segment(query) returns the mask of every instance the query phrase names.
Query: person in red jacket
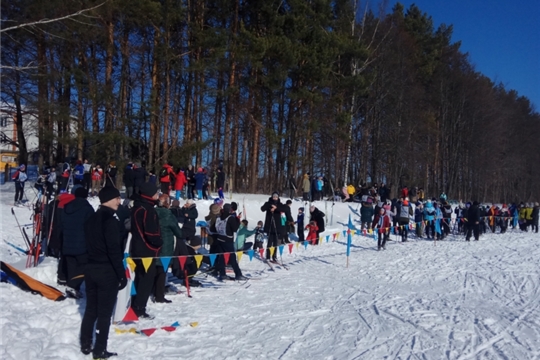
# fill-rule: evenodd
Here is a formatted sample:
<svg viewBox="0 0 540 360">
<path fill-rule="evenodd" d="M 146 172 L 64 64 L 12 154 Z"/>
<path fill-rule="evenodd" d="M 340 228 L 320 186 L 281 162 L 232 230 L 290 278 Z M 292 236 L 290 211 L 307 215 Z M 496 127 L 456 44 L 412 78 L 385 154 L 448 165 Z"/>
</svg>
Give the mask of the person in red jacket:
<svg viewBox="0 0 540 360">
<path fill-rule="evenodd" d="M 408 195 L 409 191 L 407 186 L 404 186 L 401 191 L 401 197 L 404 199 L 408 197 Z"/>
<path fill-rule="evenodd" d="M 187 183 L 187 179 L 186 178 L 183 170 L 181 168 L 176 175 L 176 176 L 174 188 L 176 192 L 175 197 L 176 201 L 180 199 L 182 195 L 182 191 L 184 187 Z"/>
<path fill-rule="evenodd" d="M 306 239 L 306 241 L 308 241 L 314 245 L 317 243 L 318 239 L 318 227 L 316 222 L 314 221 L 310 221 L 310 223 L 304 228 L 309 231 Z"/>
<path fill-rule="evenodd" d="M 389 214 L 387 214 L 385 209 L 381 208 L 378 215 L 376 213 L 372 226 L 373 229 L 377 229 L 378 235 L 378 250 L 382 249 L 385 250 L 385 244 L 389 237 L 389 232 L 391 223 L 390 222 L 390 218 Z"/>
<path fill-rule="evenodd" d="M 167 162 L 169 163 L 164 164 L 159 173 L 161 188 L 161 193 L 169 195 L 171 184 L 172 182 L 174 185 L 175 178 L 174 169 L 173 171 L 172 162 Z"/>
</svg>

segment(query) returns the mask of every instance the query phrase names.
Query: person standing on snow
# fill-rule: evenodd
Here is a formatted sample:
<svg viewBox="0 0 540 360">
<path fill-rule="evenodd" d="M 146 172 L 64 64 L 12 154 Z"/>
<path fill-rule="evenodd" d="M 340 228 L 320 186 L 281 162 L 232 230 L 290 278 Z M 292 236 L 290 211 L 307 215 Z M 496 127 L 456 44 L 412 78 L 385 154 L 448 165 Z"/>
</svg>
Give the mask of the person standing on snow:
<svg viewBox="0 0 540 360">
<path fill-rule="evenodd" d="M 277 247 L 279 243 L 278 239 L 286 237 L 286 226 L 281 222 L 282 213 L 285 214 L 289 209 L 286 205 L 281 203 L 280 201 L 278 192 L 274 192 L 265 204 L 261 207 L 261 211 L 266 213 L 264 227 L 264 231 L 268 236 L 266 259 L 277 263 Z M 275 248 L 272 256 L 270 250 L 271 246 Z"/>
<path fill-rule="evenodd" d="M 234 235 L 238 230 L 240 222 L 230 204 L 224 204 L 222 211 L 219 217 L 217 217 L 215 225 L 216 232 L 214 235 L 217 248 L 219 253 L 229 253 L 229 263 L 233 269 L 235 274 L 234 280 L 247 280 L 246 276 L 243 276 L 238 264 L 234 247 Z M 224 256 L 218 256 L 216 263 L 216 267 L 218 274 L 217 278 L 220 282 L 226 277 Z"/>
<path fill-rule="evenodd" d="M 179 201 L 182 196 L 182 192 L 187 182 L 183 169 L 179 169 L 176 175 L 175 184 L 174 183 L 175 195 L 175 199 Z"/>
<path fill-rule="evenodd" d="M 391 224 L 390 217 L 387 212 L 384 208 L 380 208 L 379 213 L 375 215 L 374 222 L 373 220 L 372 228 L 377 231 L 378 235 L 378 246 L 377 250 L 379 251 L 381 248 L 385 251 L 385 244 L 389 237 L 389 230 Z"/>
<path fill-rule="evenodd" d="M 479 241 L 480 232 L 480 223 L 481 211 L 479 207 L 479 203 L 475 200 L 472 205 L 467 211 L 466 225 L 467 229 L 466 237 L 466 241 L 470 241 L 471 235 L 474 234 L 475 241 Z"/>
<path fill-rule="evenodd" d="M 197 199 L 199 200 L 203 200 L 203 186 L 206 179 L 206 175 L 205 175 L 202 167 L 199 167 L 197 173 L 194 175 L 195 185 L 194 187 L 197 192 Z"/>
<path fill-rule="evenodd" d="M 309 172 L 308 174 L 304 174 L 302 182 L 303 200 L 306 202 L 311 201 L 310 195 L 311 191 L 311 184 L 309 178 Z"/>
<path fill-rule="evenodd" d="M 74 191 L 75 199 L 65 205 L 61 222 L 63 238 L 62 251 L 67 271 L 67 284 L 68 288 L 66 292 L 68 296 L 78 299 L 83 296 L 80 292 L 80 288 L 84 280 L 84 268 L 88 261 L 87 249 L 84 228 L 85 223 L 94 213 L 94 209 L 87 200 L 88 193 L 82 185 L 78 184 L 73 187 Z"/>
<path fill-rule="evenodd" d="M 317 241 L 315 245 L 318 243 L 320 236 L 321 233 L 325 231 L 325 223 L 324 218 L 325 214 L 316 207 L 313 204 L 310 208 L 310 221 L 315 221 L 317 225 Z"/>
<path fill-rule="evenodd" d="M 401 203 L 397 208 L 396 215 L 398 217 L 398 221 L 401 237 L 402 235 L 402 242 L 407 242 L 408 229 L 410 220 L 410 216 L 412 216 L 413 212 L 412 208 L 409 204 L 409 201 L 405 199 Z"/>
<path fill-rule="evenodd" d="M 432 200 L 427 200 L 427 201 L 424 208 L 424 220 L 426 224 L 426 233 L 427 239 L 435 239 L 435 222 L 436 210 L 433 205 L 431 201 Z"/>
<path fill-rule="evenodd" d="M 153 261 L 146 271 L 141 258 L 152 258 L 157 257 L 163 244 L 161 235 L 159 219 L 156 211 L 154 207 L 159 196 L 157 188 L 155 184 L 145 183 L 140 186 L 139 193 L 134 203 L 131 214 L 131 227 L 132 231 L 131 250 L 131 256 L 139 259 L 134 259 L 136 266 L 135 271 L 136 275 L 135 280 L 136 294 L 132 299 L 132 307 L 136 315 L 140 318 L 152 319 L 153 317 L 146 313 L 146 308 L 147 302 L 152 290 L 156 275 L 156 261 Z"/>
<path fill-rule="evenodd" d="M 81 352 L 86 355 L 92 352 L 94 359 L 104 359 L 118 354 L 107 351 L 107 345 L 111 318 L 118 292 L 127 285 L 127 281 L 123 264 L 123 250 L 121 246 L 120 224 L 115 213 L 119 206 L 121 200 L 119 191 L 113 187 L 104 187 L 98 195 L 102 206 L 85 222 L 84 231 L 88 257 L 88 263 L 84 269 L 87 301 L 81 325 L 80 338 Z M 96 327 L 95 342 L 92 347 L 94 335 L 94 326 Z"/>
<path fill-rule="evenodd" d="M 14 174 L 11 179 L 15 182 L 15 195 L 14 204 L 15 206 L 21 204 L 22 202 L 23 197 L 24 193 L 24 185 L 28 178 L 26 171 L 26 166 L 23 164 L 21 164 L 18 169 Z"/>
<path fill-rule="evenodd" d="M 171 182 L 172 183 L 174 184 L 175 177 L 174 179 L 174 171 L 172 167 L 172 164 L 173 163 L 169 162 L 164 164 L 159 173 L 160 182 L 161 186 L 161 193 L 164 194 L 169 195 Z"/>
<path fill-rule="evenodd" d="M 223 168 L 218 168 L 217 171 L 216 186 L 218 194 L 218 196 L 220 199 L 224 199 L 224 195 L 223 191 L 225 184 L 225 174 L 222 169 Z"/>
</svg>

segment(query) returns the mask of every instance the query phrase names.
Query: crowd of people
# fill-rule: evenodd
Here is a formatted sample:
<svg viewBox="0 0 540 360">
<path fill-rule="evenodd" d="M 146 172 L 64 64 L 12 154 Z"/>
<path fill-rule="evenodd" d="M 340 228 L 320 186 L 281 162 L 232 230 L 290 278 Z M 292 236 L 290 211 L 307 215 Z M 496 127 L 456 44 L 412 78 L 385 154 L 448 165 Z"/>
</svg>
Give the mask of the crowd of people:
<svg viewBox="0 0 540 360">
<path fill-rule="evenodd" d="M 198 223 L 197 199 L 211 199 L 208 193 L 209 177 L 205 168 L 189 166 L 175 170 L 170 163 L 165 164 L 156 175 L 141 164 L 130 161 L 123 172 L 125 199 L 121 199 L 116 179 L 117 170 L 114 162 L 109 163 L 105 172 L 99 165 L 79 160 L 72 166 L 64 164 L 59 174 L 51 166 L 42 173 L 35 185 L 51 200 L 46 206 L 44 226 L 45 254 L 58 258 L 58 283 L 66 286 L 66 293 L 73 298 L 82 298 L 81 285 L 86 284 L 86 308 L 81 327 L 81 351 L 86 354 L 92 352 L 95 358 L 106 358 L 115 354 L 107 351 L 107 337 L 117 292 L 127 285 L 122 255 L 127 251 L 135 263 L 135 293 L 130 305 L 139 318 L 152 318 L 147 311 L 149 298 L 158 303 L 170 303 L 166 296 L 166 281 L 168 271 L 191 286 L 201 286 L 200 282 L 193 278 L 198 269 L 193 256 L 199 253 L 216 256 L 213 263 L 210 256 L 203 257 L 208 272 L 219 280 L 246 280 L 236 258 L 237 251 L 266 249 L 264 261 L 278 263 L 276 248 L 292 239 L 317 245 L 325 226 L 325 214 L 310 202 L 324 199 L 328 185 L 323 176 L 304 175 L 301 187 L 304 201 L 309 202 L 309 220 L 305 220 L 305 207 L 300 207 L 295 221 L 292 214 L 292 201 L 281 202 L 279 192 L 274 192 L 260 208 L 264 218 L 252 230 L 235 202 L 224 203 L 225 176 L 221 168 L 215 171 L 214 182 L 218 195 L 209 207 L 204 223 Z M 416 237 L 441 240 L 450 234 L 464 234 L 467 241 L 488 231 L 504 233 L 510 227 L 518 227 L 523 231 L 538 231 L 538 204 L 481 205 L 477 202 L 460 203 L 453 209 L 443 192 L 438 198 L 426 199 L 423 189 L 402 187 L 399 198 L 390 199 L 390 189 L 383 184 L 374 186 L 361 185 L 358 193 L 354 187 L 343 188 L 340 198 L 347 202 L 358 196 L 361 204 L 359 209 L 362 231 L 378 233 L 378 250 L 385 249 L 390 233 L 398 233 L 404 242 L 408 240 L 409 230 L 414 230 Z M 22 164 L 12 178 L 16 183 L 16 203 L 24 192 L 25 168 Z M 171 257 L 170 270 L 157 260 L 144 265 L 143 258 Z M 96 212 L 87 200 L 88 196 L 97 196 L 101 204 Z M 291 199 L 297 193 L 296 183 L 290 178 Z M 234 276 L 227 275 L 226 265 L 233 269 Z M 179 264 L 178 256 L 186 256 L 185 264 Z M 97 334 L 94 342 L 92 332 L 95 324 Z M 197 235 L 196 226 L 201 226 L 201 234 Z M 252 235 L 255 241 L 248 241 Z"/>
</svg>

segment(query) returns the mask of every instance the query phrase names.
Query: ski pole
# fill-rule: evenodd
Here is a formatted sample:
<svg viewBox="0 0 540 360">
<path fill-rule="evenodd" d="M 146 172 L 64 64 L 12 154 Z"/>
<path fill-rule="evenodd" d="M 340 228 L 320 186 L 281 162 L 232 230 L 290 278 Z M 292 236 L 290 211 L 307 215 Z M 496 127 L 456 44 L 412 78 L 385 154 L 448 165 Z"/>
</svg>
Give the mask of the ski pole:
<svg viewBox="0 0 540 360">
<path fill-rule="evenodd" d="M 25 244 L 27 245 L 28 251 L 30 248 L 30 243 L 24 233 L 23 229 L 19 223 L 18 219 L 14 212 L 14 210 L 15 209 L 11 208 L 11 212 L 14 217 L 15 217 L 16 221 L 24 240 L 26 240 Z"/>
</svg>

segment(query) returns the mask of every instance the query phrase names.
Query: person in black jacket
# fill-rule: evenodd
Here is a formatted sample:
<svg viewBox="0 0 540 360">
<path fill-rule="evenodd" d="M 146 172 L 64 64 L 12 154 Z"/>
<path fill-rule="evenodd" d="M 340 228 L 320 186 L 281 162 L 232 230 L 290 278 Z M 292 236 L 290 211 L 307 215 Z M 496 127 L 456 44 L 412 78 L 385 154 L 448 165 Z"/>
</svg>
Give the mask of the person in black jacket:
<svg viewBox="0 0 540 360">
<path fill-rule="evenodd" d="M 271 262 L 277 262 L 277 249 L 274 249 L 273 256 L 271 256 L 270 249 L 272 247 L 277 248 L 279 245 L 278 239 L 284 239 L 287 235 L 286 227 L 287 213 L 290 214 L 290 208 L 286 205 L 280 202 L 279 196 L 279 192 L 274 192 L 267 202 L 261 207 L 261 211 L 266 213 L 264 227 L 264 231 L 268 236 L 266 258 L 268 261 L 272 257 Z M 284 223 L 282 220 L 282 215 L 285 219 Z"/>
<path fill-rule="evenodd" d="M 118 354 L 107 351 L 107 345 L 110 323 L 118 292 L 126 286 L 127 281 L 123 264 L 123 250 L 120 246 L 120 225 L 114 214 L 120 203 L 120 193 L 115 187 L 105 187 L 98 194 L 101 204 L 100 208 L 84 223 L 84 231 L 88 260 L 84 273 L 85 277 L 87 302 L 81 325 L 80 338 L 81 352 L 86 355 L 93 351 L 93 358 L 108 358 Z M 96 326 L 96 337 L 94 346 L 92 348 L 94 325 Z"/>
<path fill-rule="evenodd" d="M 154 207 L 159 196 L 157 185 L 150 183 L 143 183 L 140 187 L 139 195 L 135 201 L 131 214 L 131 231 L 132 235 L 131 244 L 131 255 L 134 259 L 136 265 L 135 272 L 136 275 L 135 280 L 136 294 L 132 299 L 132 307 L 136 315 L 140 318 L 153 318 L 145 312 L 147 303 L 152 290 L 156 275 L 155 261 L 153 261 L 146 271 L 141 258 L 152 258 L 157 257 L 163 244 L 160 231 L 160 226 L 158 216 Z"/>
<path fill-rule="evenodd" d="M 116 181 L 117 169 L 115 161 L 111 161 L 106 171 L 105 178 L 105 187 L 108 186 L 116 187 Z"/>
<path fill-rule="evenodd" d="M 238 231 L 240 221 L 236 215 L 230 204 L 224 204 L 221 214 L 216 219 L 215 227 L 216 231 L 214 235 L 216 241 L 215 242 L 219 253 L 229 253 L 229 259 L 228 263 L 233 269 L 235 273 L 235 280 L 247 280 L 247 278 L 243 276 L 236 259 L 236 255 L 234 245 L 234 233 Z M 222 281 L 226 277 L 224 256 L 218 256 L 216 263 L 216 268 L 218 272 L 218 276 L 217 277 L 218 281 Z"/>
<path fill-rule="evenodd" d="M 124 184 L 126 188 L 126 196 L 125 196 L 128 200 L 133 195 L 134 187 L 134 172 L 133 165 L 130 161 L 124 170 L 123 179 Z"/>
<path fill-rule="evenodd" d="M 193 199 L 194 197 L 193 191 L 195 187 L 195 174 L 193 166 L 190 164 L 186 170 L 185 172 L 185 176 L 187 181 L 187 198 L 189 199 Z"/>
<path fill-rule="evenodd" d="M 134 185 L 133 191 L 134 195 L 139 193 L 139 189 L 142 184 L 146 182 L 146 176 L 148 175 L 146 170 L 140 163 L 137 163 L 133 164 L 133 187 Z"/>
<path fill-rule="evenodd" d="M 183 239 L 188 241 L 195 236 L 196 230 L 196 220 L 198 216 L 198 212 L 195 203 L 193 199 L 188 199 L 184 205 L 180 210 L 180 217 L 184 220 L 180 222 L 183 223 L 182 230 L 183 235 Z"/>
<path fill-rule="evenodd" d="M 471 235 L 472 232 L 476 241 L 480 240 L 479 239 L 481 210 L 479 208 L 479 203 L 476 201 L 474 201 L 471 207 L 467 210 L 466 217 L 466 224 L 467 230 L 466 237 L 466 241 L 470 241 Z"/>
<path fill-rule="evenodd" d="M 218 195 L 220 199 L 224 199 L 224 195 L 223 191 L 225 184 L 225 175 L 222 169 L 218 167 L 217 172 L 216 186 L 218 194 Z"/>
<path fill-rule="evenodd" d="M 62 217 L 62 232 L 63 236 L 62 253 L 67 271 L 67 284 L 66 295 L 77 299 L 82 297 L 80 290 L 81 285 L 84 280 L 84 268 L 87 262 L 87 252 L 84 229 L 84 224 L 94 213 L 94 209 L 86 199 L 88 194 L 85 188 L 80 185 L 73 186 L 75 199 L 65 205 Z"/>
<path fill-rule="evenodd" d="M 317 240 L 314 244 L 314 245 L 318 244 L 318 242 L 320 238 L 320 234 L 325 231 L 325 223 L 324 218 L 325 214 L 321 211 L 317 209 L 313 204 L 310 208 L 310 221 L 315 221 L 317 225 L 318 228 L 317 233 Z"/>
</svg>

